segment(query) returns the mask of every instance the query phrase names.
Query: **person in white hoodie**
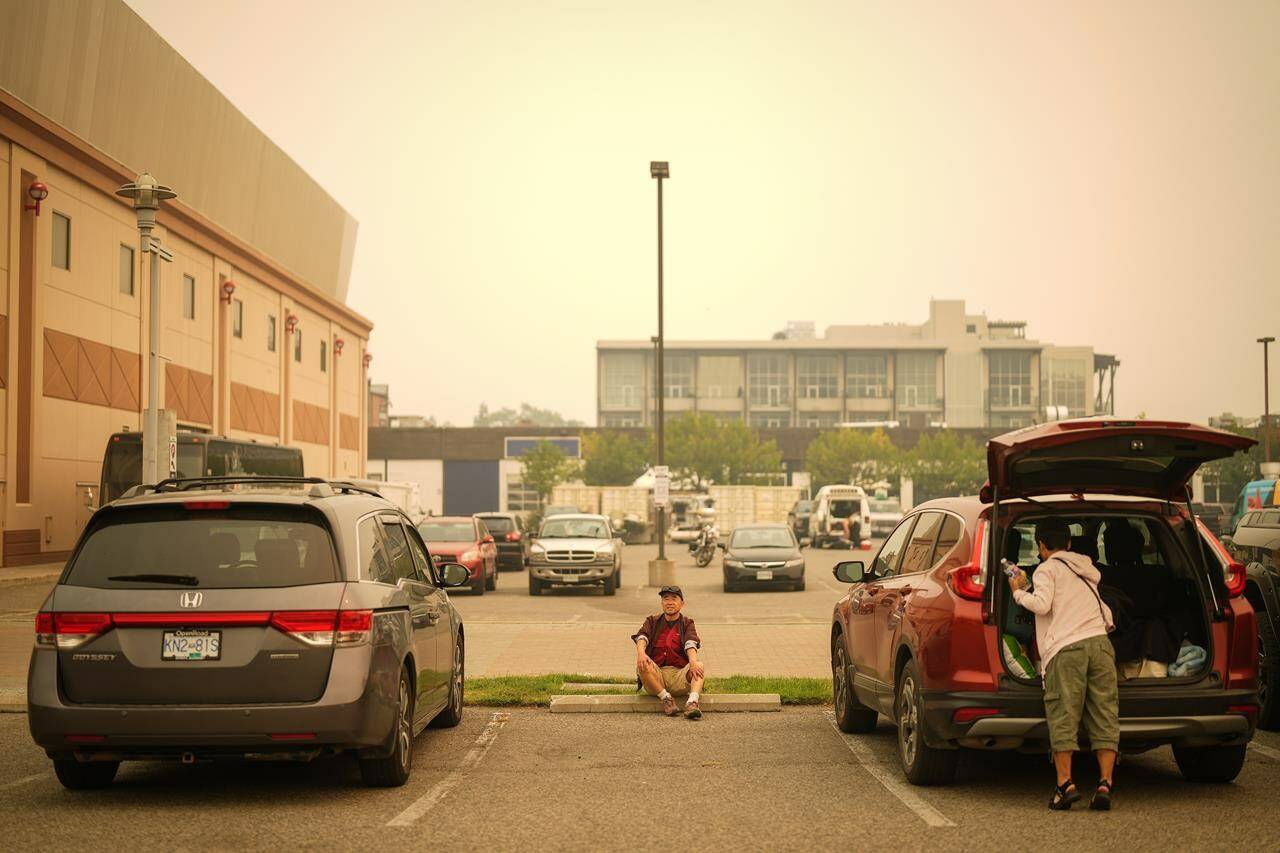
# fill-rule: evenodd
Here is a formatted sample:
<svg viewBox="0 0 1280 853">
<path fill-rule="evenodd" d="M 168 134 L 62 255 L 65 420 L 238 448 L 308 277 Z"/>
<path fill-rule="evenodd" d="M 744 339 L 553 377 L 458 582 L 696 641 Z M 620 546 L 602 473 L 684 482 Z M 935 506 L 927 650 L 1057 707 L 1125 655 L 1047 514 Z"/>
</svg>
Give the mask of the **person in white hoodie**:
<svg viewBox="0 0 1280 853">
<path fill-rule="evenodd" d="M 1034 585 L 1020 569 L 1008 579 L 1015 602 L 1035 614 L 1036 637 L 1044 686 L 1044 700 L 1057 781 L 1049 806 L 1056 810 L 1067 810 L 1081 798 L 1072 779 L 1072 757 L 1079 748 L 1078 733 L 1082 721 L 1100 768 L 1100 779 L 1089 808 L 1109 811 L 1119 736 L 1117 668 L 1114 649 L 1107 635 L 1114 627 L 1112 614 L 1097 592 L 1101 574 L 1087 556 L 1066 550 L 1070 544 L 1070 529 L 1064 520 L 1055 518 L 1039 522 L 1034 533 L 1042 561 L 1034 574 Z"/>
</svg>

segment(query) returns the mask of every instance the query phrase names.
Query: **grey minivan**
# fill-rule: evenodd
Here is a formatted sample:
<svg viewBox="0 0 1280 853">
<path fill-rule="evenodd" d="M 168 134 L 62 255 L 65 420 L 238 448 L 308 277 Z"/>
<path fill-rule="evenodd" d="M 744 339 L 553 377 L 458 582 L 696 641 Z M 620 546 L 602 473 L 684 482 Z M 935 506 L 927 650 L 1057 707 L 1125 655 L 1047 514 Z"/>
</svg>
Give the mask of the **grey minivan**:
<svg viewBox="0 0 1280 853">
<path fill-rule="evenodd" d="M 57 583 L 37 614 L 35 643 L 28 674 L 29 725 L 34 740 L 51 756 L 58 779 L 68 788 L 100 787 L 111 783 L 122 760 L 309 759 L 339 752 L 354 752 L 366 785 L 401 786 L 410 776 L 414 736 L 427 726 L 454 726 L 460 721 L 463 701 L 464 631 L 444 588 L 466 583 L 467 571 L 454 563 L 436 567 L 411 521 L 390 502 L 357 486 L 302 477 L 277 480 L 211 479 L 166 482 L 136 489 L 94 513 Z"/>
</svg>

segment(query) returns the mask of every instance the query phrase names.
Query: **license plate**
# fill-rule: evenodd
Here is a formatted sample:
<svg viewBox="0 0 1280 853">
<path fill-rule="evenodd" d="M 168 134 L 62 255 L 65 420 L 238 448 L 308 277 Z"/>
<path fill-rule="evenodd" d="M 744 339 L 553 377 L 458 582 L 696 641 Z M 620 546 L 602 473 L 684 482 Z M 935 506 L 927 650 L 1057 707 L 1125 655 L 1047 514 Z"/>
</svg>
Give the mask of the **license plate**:
<svg viewBox="0 0 1280 853">
<path fill-rule="evenodd" d="M 561 577 L 562 582 L 573 583 L 577 582 L 580 578 L 580 576 L 574 575 L 565 575 Z"/>
<path fill-rule="evenodd" d="M 767 581 L 773 579 L 773 574 L 772 570 L 758 570 L 756 573 L 756 579 L 760 581 Z"/>
<path fill-rule="evenodd" d="M 173 661 L 199 661 L 220 659 L 221 631 L 198 630 L 163 631 L 162 646 L 162 660 Z"/>
</svg>

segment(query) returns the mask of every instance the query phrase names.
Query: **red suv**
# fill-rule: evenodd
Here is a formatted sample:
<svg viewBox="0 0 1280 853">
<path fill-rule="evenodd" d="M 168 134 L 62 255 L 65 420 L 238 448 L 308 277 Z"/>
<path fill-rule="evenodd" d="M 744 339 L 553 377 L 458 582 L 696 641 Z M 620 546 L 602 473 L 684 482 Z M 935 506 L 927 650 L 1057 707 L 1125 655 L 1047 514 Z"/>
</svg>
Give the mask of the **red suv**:
<svg viewBox="0 0 1280 853">
<path fill-rule="evenodd" d="M 988 483 L 978 497 L 938 499 L 917 507 L 894 529 L 868 567 L 859 561 L 839 563 L 834 574 L 853 587 L 835 604 L 830 651 L 839 728 L 851 733 L 872 731 L 880 713 L 897 723 L 900 762 L 909 782 L 938 785 L 953 780 L 960 748 L 1048 751 L 1042 682 L 1025 664 L 1035 658 L 1033 616 L 1014 603 L 998 563 L 1006 557 L 1034 575 L 1037 554 L 1033 534 L 1036 520 L 1058 515 L 1072 525 L 1071 549 L 1089 555 L 1102 571 L 1104 596 L 1121 590 L 1124 617 L 1112 642 L 1145 643 L 1148 632 L 1165 638 L 1189 663 L 1162 671 L 1163 664 L 1123 666 L 1120 685 L 1121 749 L 1132 753 L 1170 744 L 1183 777 L 1196 781 L 1230 782 L 1240 772 L 1258 717 L 1256 629 L 1253 610 L 1244 595 L 1246 575 L 1190 510 L 1188 482 L 1200 465 L 1250 447 L 1251 439 L 1184 423 L 1087 419 L 1035 426 L 993 439 L 988 445 Z M 1005 656 L 1005 644 L 1026 654 Z M 1120 637 L 1132 627 L 1140 636 Z"/>
</svg>

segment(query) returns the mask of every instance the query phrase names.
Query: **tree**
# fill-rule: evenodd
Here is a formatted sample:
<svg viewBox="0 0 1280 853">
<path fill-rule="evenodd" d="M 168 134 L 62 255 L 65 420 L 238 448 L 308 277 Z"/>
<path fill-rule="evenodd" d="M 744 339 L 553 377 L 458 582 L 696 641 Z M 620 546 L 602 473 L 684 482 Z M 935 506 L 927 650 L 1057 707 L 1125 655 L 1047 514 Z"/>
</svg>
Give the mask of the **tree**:
<svg viewBox="0 0 1280 853">
<path fill-rule="evenodd" d="M 545 426 L 583 426 L 582 422 L 565 418 L 557 412 L 547 409 L 541 409 L 524 402 L 520 404 L 519 411 L 508 407 L 490 411 L 486 403 L 482 402 L 473 421 L 473 426 L 478 427 Z"/>
<path fill-rule="evenodd" d="M 538 495 L 540 507 L 546 504 L 555 486 L 573 477 L 578 471 L 577 463 L 567 457 L 561 448 L 543 439 L 537 443 L 534 448 L 524 455 L 522 461 L 522 481 L 525 486 L 534 490 Z"/>
<path fill-rule="evenodd" d="M 1264 458 L 1263 441 L 1265 437 L 1260 430 L 1237 427 L 1227 427 L 1226 431 L 1239 435 L 1257 439 L 1260 443 L 1245 451 L 1236 453 L 1229 457 L 1208 463 L 1201 468 L 1205 485 L 1205 499 L 1209 501 L 1233 502 L 1247 483 L 1260 477 L 1260 464 Z"/>
<path fill-rule="evenodd" d="M 825 485 L 846 483 L 864 485 L 893 477 L 899 473 L 902 465 L 902 453 L 893 445 L 884 431 L 880 429 L 870 432 L 857 429 L 840 429 L 821 433 L 807 448 L 805 456 L 805 468 L 811 476 L 811 484 L 815 489 Z"/>
<path fill-rule="evenodd" d="M 976 494 L 985 482 L 987 474 L 985 448 L 970 438 L 951 430 L 925 432 L 916 446 L 906 456 L 903 472 L 912 478 L 915 488 L 915 502 L 919 502 L 938 497 Z"/>
<path fill-rule="evenodd" d="M 653 442 L 651 433 L 642 437 L 629 433 L 611 430 L 585 433 L 581 437 L 583 459 L 582 476 L 585 484 L 599 486 L 624 486 L 632 484 L 649 466 L 653 457 Z"/>
<path fill-rule="evenodd" d="M 675 479 L 690 480 L 697 489 L 712 484 L 738 484 L 755 482 L 757 475 L 779 474 L 782 470 L 781 453 L 773 439 L 762 443 L 757 433 L 739 421 L 722 421 L 712 415 L 689 412 L 673 419 L 666 425 L 666 441 L 667 461 L 676 473 Z"/>
</svg>

